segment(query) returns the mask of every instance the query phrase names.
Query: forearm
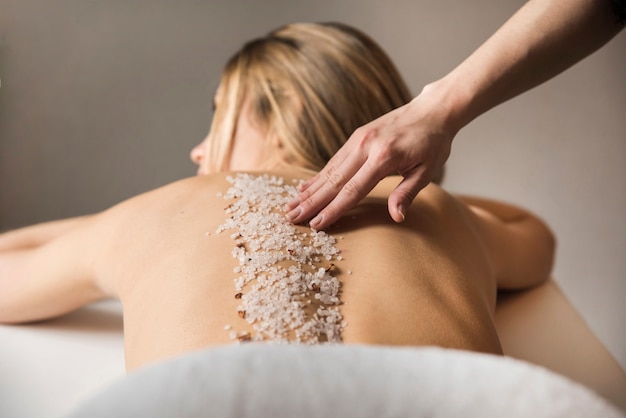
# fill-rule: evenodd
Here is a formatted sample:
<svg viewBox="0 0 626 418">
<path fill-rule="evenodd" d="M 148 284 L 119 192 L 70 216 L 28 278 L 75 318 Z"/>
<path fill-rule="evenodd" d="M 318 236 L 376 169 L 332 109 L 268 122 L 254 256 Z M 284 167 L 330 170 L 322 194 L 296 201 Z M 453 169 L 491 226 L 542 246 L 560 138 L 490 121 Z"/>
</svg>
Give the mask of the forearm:
<svg viewBox="0 0 626 418">
<path fill-rule="evenodd" d="M 18 229 L 0 234 L 0 252 L 24 249 L 36 248 L 60 236 L 76 226 L 82 224 L 92 216 L 82 216 L 66 219 L 46 222 Z"/>
<path fill-rule="evenodd" d="M 68 227 L 66 232 L 38 247 L 0 251 L 0 323 L 13 323 L 40 320 L 63 314 L 91 302 L 112 295 L 103 290 L 95 278 L 94 268 L 100 235 L 93 227 L 93 223 L 80 218 L 71 228 L 69 223 L 65 223 Z"/>
<path fill-rule="evenodd" d="M 550 79 L 600 48 L 619 32 L 623 27 L 614 11 L 610 0 L 530 0 L 489 39 L 469 57 L 445 77 L 426 87 L 436 93 L 449 116 L 451 126 L 457 131 L 484 112 Z"/>
<path fill-rule="evenodd" d="M 73 280 L 70 274 L 57 274 L 59 268 L 55 265 L 58 258 L 46 251 L 27 249 L 0 253 L 0 324 L 19 323 L 41 320 L 57 316 L 71 311 L 90 302 L 103 298 L 104 294 L 96 285 L 94 281 L 82 280 Z"/>
</svg>

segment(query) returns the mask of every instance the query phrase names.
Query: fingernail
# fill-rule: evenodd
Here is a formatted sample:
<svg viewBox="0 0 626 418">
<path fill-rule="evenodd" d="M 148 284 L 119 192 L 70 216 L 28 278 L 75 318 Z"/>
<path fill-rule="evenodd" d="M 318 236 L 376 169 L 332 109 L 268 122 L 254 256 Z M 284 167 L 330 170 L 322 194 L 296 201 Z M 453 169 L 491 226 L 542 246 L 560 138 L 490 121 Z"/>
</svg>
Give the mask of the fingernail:
<svg viewBox="0 0 626 418">
<path fill-rule="evenodd" d="M 301 199 L 296 198 L 286 204 L 286 211 L 290 211 L 296 207 L 301 203 L 300 200 Z"/>
<path fill-rule="evenodd" d="M 297 188 L 299 192 L 301 192 L 305 190 L 305 189 L 309 187 L 310 183 L 310 181 L 304 181 L 299 184 Z"/>
<path fill-rule="evenodd" d="M 294 221 L 302 212 L 302 208 L 298 207 L 297 207 L 285 215 L 288 221 Z"/>
<path fill-rule="evenodd" d="M 401 221 L 399 222 L 404 222 L 405 218 L 405 209 L 403 205 L 398 205 L 398 213 L 401 217 Z"/>
<path fill-rule="evenodd" d="M 318 227 L 320 223 L 321 224 L 324 218 L 323 214 L 319 214 L 309 222 L 310 226 L 310 227 L 314 229 L 317 229 L 317 225 Z"/>
</svg>

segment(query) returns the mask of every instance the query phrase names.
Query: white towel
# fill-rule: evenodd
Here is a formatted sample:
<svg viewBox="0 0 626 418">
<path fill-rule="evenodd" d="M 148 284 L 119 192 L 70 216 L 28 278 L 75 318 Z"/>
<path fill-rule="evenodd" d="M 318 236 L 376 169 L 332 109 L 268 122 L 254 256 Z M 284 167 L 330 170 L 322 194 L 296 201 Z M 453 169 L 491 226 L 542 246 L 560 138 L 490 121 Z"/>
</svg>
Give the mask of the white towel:
<svg viewBox="0 0 626 418">
<path fill-rule="evenodd" d="M 277 417 L 282 416 L 305 417 L 515 417 L 622 417 L 620 412 L 588 389 L 542 368 L 509 358 L 433 347 L 411 348 L 336 345 L 312 346 L 246 344 L 205 350 L 136 371 L 75 411 L 69 417 L 190 417 Z"/>
</svg>

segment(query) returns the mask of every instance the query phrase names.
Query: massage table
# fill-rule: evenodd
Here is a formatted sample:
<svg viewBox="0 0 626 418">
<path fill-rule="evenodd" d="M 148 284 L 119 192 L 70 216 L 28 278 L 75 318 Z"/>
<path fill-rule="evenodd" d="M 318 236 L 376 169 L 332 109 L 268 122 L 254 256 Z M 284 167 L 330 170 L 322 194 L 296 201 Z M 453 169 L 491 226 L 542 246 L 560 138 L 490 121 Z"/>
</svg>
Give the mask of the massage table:
<svg viewBox="0 0 626 418">
<path fill-rule="evenodd" d="M 521 416 L 541 410 L 544 416 L 589 416 L 590 410 L 605 416 L 622 416 L 626 410 L 626 373 L 595 336 L 553 280 L 533 289 L 499 294 L 496 322 L 506 358 L 430 347 L 418 348 L 367 347 L 363 346 L 309 347 L 259 345 L 230 346 L 203 350 L 133 372 L 124 377 L 122 306 L 116 301 L 98 302 L 59 318 L 35 324 L 0 327 L 0 417 L 13 418 L 39 417 L 132 416 L 144 407 L 145 416 L 167 416 L 175 407 L 177 416 L 197 416 L 197 401 L 208 402 L 211 396 L 221 395 L 210 404 L 224 415 L 251 416 L 282 412 L 274 409 L 279 404 L 284 414 L 294 408 L 305 416 L 320 416 L 335 411 L 345 416 L 361 416 L 366 409 L 370 416 L 403 416 L 402 409 L 411 408 L 411 416 L 463 416 L 472 407 L 481 408 L 481 416 L 498 416 L 506 404 L 507 416 Z M 323 394 L 329 391 L 341 394 L 343 401 Z M 233 387 L 248 391 L 234 399 Z M 405 396 L 408 390 L 420 393 L 424 397 Z M 378 397 L 375 383 L 383 384 L 384 390 Z M 431 409 L 436 402 L 443 404 L 436 414 Z M 295 395 L 276 391 L 289 391 L 291 386 Z M 355 389 L 346 393 L 346 384 Z M 416 402 L 423 411 L 416 411 Z"/>
</svg>

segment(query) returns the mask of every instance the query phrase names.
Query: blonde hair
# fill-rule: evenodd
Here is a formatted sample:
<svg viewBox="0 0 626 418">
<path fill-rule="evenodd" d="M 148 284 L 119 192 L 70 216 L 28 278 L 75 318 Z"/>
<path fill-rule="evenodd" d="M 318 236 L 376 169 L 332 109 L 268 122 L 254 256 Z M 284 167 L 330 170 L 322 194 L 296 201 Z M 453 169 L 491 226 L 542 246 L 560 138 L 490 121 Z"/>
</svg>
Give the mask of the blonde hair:
<svg viewBox="0 0 626 418">
<path fill-rule="evenodd" d="M 295 23 L 276 29 L 264 37 L 250 41 L 228 61 L 223 72 L 220 87 L 222 94 L 216 110 L 209 135 L 211 172 L 227 170 L 237 122 L 244 101 L 249 101 L 253 119 L 267 130 L 269 136 L 279 137 L 284 162 L 315 170 L 321 169 L 330 158 L 345 142 L 355 129 L 411 100 L 411 94 L 394 65 L 382 49 L 365 34 L 344 24 L 334 23 Z"/>
</svg>

